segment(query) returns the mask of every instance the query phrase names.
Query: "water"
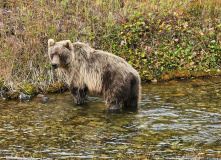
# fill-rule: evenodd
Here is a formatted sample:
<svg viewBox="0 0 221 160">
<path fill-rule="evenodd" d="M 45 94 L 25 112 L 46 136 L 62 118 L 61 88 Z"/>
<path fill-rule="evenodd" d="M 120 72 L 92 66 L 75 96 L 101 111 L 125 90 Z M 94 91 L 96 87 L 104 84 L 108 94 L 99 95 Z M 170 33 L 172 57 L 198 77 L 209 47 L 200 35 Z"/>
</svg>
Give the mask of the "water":
<svg viewBox="0 0 221 160">
<path fill-rule="evenodd" d="M 83 106 L 75 106 L 72 98 L 69 92 L 60 94 L 47 95 L 52 101 L 47 104 L 43 104 L 36 98 L 29 102 L 8 101 L 0 100 L 0 159 L 93 159 L 193 159 L 221 159 L 221 80 L 219 76 L 218 78 L 202 79 L 195 79 L 176 82 L 177 81 L 154 83 L 142 83 L 142 98 L 138 112 L 125 111 L 119 114 L 106 112 L 105 104 L 102 98 L 94 97 L 90 96 L 88 102 Z"/>
</svg>

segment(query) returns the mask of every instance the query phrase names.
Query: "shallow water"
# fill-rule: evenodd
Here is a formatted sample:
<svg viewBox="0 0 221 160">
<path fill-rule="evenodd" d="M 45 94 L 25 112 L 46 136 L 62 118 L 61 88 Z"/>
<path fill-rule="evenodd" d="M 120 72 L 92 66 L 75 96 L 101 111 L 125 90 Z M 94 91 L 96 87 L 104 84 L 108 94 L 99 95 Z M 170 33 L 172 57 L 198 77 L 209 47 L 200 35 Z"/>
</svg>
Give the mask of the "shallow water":
<svg viewBox="0 0 221 160">
<path fill-rule="evenodd" d="M 139 110 L 135 112 L 124 111 L 119 114 L 106 112 L 105 104 L 102 98 L 94 97 L 89 97 L 87 103 L 83 106 L 75 106 L 72 98 L 69 92 L 59 94 L 47 95 L 52 101 L 47 104 L 43 104 L 36 98 L 29 102 L 8 101 L 0 100 L 0 159 L 76 159 L 80 158 L 89 159 L 186 159 L 217 159 L 221 158 L 221 78 L 199 79 L 154 83 L 142 83 L 142 98 Z"/>
</svg>

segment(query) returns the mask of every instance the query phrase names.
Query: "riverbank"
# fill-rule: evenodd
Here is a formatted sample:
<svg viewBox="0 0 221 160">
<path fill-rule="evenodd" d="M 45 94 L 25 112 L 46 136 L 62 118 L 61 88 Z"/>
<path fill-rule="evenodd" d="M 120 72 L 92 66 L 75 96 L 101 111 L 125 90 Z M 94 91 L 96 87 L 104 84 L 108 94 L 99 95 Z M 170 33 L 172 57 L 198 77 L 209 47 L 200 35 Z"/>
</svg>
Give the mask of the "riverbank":
<svg viewBox="0 0 221 160">
<path fill-rule="evenodd" d="M 18 91 L 26 94 L 35 95 L 42 92 L 55 92 L 62 91 L 66 89 L 62 73 L 54 72 L 51 67 L 47 55 L 47 40 L 51 38 L 58 40 L 70 39 L 73 42 L 80 41 L 88 43 L 95 48 L 110 52 L 123 58 L 129 62 L 139 73 L 143 81 L 156 81 L 196 77 L 221 76 L 221 62 L 221 2 L 214 0 L 196 1 L 188 0 L 184 2 L 172 0 L 148 1 L 141 0 L 137 1 L 97 0 L 93 1 L 85 0 L 74 1 L 70 0 L 56 1 L 18 0 L 6 1 L 4 0 L 0 2 L 0 78 L 0 82 L 1 94 L 8 92 Z"/>
</svg>

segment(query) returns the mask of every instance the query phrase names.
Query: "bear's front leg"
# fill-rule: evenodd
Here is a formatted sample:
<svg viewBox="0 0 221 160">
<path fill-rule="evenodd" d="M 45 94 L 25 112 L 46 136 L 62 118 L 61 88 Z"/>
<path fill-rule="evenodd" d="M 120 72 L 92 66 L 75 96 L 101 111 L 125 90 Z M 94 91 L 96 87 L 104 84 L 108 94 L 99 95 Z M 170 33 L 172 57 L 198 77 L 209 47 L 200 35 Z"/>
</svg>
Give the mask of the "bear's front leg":
<svg viewBox="0 0 221 160">
<path fill-rule="evenodd" d="M 120 104 L 119 104 L 115 102 L 109 102 L 111 103 L 107 103 L 109 108 L 109 111 L 114 112 L 119 112 L 120 110 Z"/>
<path fill-rule="evenodd" d="M 75 103 L 79 105 L 84 103 L 85 97 L 86 97 L 87 89 L 88 88 L 81 88 L 83 89 L 77 88 L 73 88 L 72 87 L 71 92 L 75 100 Z"/>
</svg>

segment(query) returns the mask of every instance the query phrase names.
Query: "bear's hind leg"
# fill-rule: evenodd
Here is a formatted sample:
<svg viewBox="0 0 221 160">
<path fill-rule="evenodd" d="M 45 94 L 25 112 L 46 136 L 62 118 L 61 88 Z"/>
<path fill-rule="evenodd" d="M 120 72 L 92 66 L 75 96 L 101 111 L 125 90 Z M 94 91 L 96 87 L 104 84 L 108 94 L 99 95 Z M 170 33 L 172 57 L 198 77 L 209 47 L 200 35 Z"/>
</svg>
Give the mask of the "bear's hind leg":
<svg viewBox="0 0 221 160">
<path fill-rule="evenodd" d="M 136 97 L 132 97 L 134 98 L 130 98 L 127 100 L 125 100 L 123 104 L 123 108 L 126 110 L 136 111 L 138 107 L 138 98 Z"/>
<path fill-rule="evenodd" d="M 75 100 L 75 103 L 79 105 L 84 103 L 84 102 L 86 95 L 88 89 L 86 88 L 78 89 L 80 88 L 73 88 L 72 87 L 71 92 Z"/>
<path fill-rule="evenodd" d="M 138 107 L 138 105 L 140 94 L 140 80 L 135 77 L 131 82 L 130 87 L 130 92 L 129 96 L 123 103 L 123 105 L 124 109 L 129 110 L 136 111 Z"/>
</svg>

